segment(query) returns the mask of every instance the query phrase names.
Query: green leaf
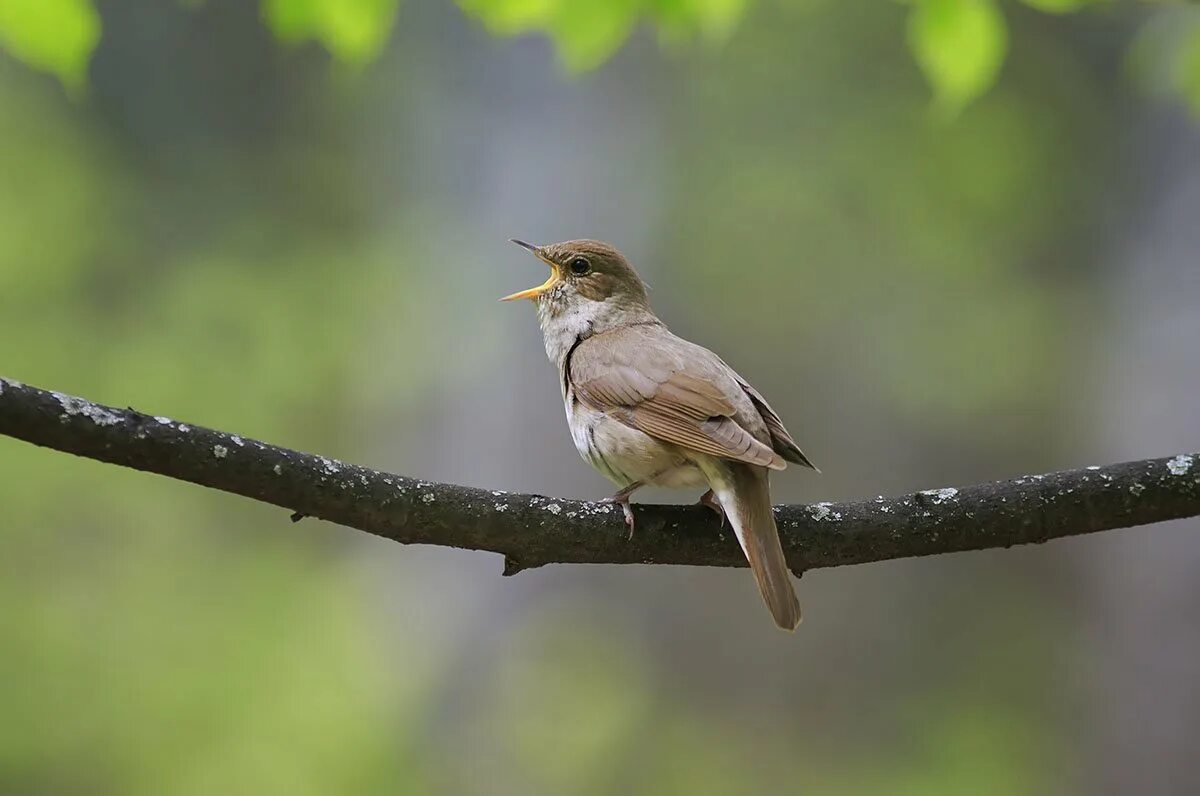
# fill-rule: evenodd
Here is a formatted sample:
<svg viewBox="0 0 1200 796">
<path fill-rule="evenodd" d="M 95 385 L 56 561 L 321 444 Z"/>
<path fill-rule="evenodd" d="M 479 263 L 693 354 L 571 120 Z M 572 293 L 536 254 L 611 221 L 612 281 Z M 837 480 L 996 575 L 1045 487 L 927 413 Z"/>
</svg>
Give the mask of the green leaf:
<svg viewBox="0 0 1200 796">
<path fill-rule="evenodd" d="M 458 0 L 465 13 L 481 21 L 489 32 L 498 35 L 512 35 L 534 31 L 544 32 L 554 41 L 560 61 L 571 71 L 580 72 L 596 68 L 612 56 L 628 38 L 640 20 L 647 18 L 653 22 L 664 40 L 685 38 L 698 33 L 711 40 L 726 39 L 743 15 L 749 0 Z"/>
<path fill-rule="evenodd" d="M 581 72 L 595 68 L 611 57 L 626 40 L 634 28 L 641 10 L 641 0 L 458 0 L 465 13 L 477 18 L 495 35 L 511 35 L 534 31 L 543 31 L 554 41 L 559 59 L 570 71 Z"/>
<path fill-rule="evenodd" d="M 662 36 L 675 37 L 698 31 L 711 40 L 724 40 L 731 34 L 745 12 L 749 0 L 653 0 L 651 4 L 652 12 Z"/>
<path fill-rule="evenodd" d="M 0 46 L 30 67 L 55 74 L 69 91 L 80 92 L 86 83 L 88 61 L 100 37 L 101 26 L 99 16 L 88 0 L 0 0 Z"/>
<path fill-rule="evenodd" d="M 513 35 L 544 27 L 552 17 L 561 4 L 561 0 L 459 0 L 459 5 L 465 13 L 481 21 L 491 34 L 498 35 Z"/>
<path fill-rule="evenodd" d="M 568 0 L 559 5 L 548 26 L 549 32 L 555 42 L 559 58 L 568 69 L 577 72 L 594 69 L 610 58 L 629 36 L 635 26 L 640 8 L 637 0 Z"/>
<path fill-rule="evenodd" d="M 1007 45 L 1007 31 L 1003 16 L 991 0 L 918 0 L 910 12 L 908 30 L 909 47 L 935 93 L 935 110 L 945 117 L 956 115 L 967 104 L 990 88 L 995 81 L 1005 56 Z"/>
<path fill-rule="evenodd" d="M 399 0 L 263 0 L 263 16 L 271 30 L 282 40 L 292 42 L 315 40 L 325 47 L 335 58 L 348 63 L 363 64 L 375 58 L 386 43 L 394 22 Z"/>
</svg>

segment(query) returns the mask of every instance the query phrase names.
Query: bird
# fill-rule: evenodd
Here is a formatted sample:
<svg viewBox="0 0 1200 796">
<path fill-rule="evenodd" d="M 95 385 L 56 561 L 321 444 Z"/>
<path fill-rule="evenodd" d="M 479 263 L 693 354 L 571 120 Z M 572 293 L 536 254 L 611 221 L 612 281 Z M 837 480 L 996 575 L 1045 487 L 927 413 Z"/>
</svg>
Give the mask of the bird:
<svg viewBox="0 0 1200 796">
<path fill-rule="evenodd" d="M 778 627 L 791 631 L 801 622 L 801 612 L 775 523 L 769 489 L 769 473 L 793 463 L 817 470 L 760 393 L 712 351 L 674 335 L 651 309 L 646 285 L 622 252 L 602 241 L 583 239 L 537 246 L 517 239 L 509 239 L 548 265 L 551 273 L 544 284 L 503 297 L 501 301 L 533 300 L 549 360 L 556 366 L 570 433 L 580 456 L 620 488 L 607 502 L 621 506 L 631 538 L 636 524 L 629 499 L 640 487 L 708 488 L 698 501 L 729 520 L 764 600 Z"/>
</svg>

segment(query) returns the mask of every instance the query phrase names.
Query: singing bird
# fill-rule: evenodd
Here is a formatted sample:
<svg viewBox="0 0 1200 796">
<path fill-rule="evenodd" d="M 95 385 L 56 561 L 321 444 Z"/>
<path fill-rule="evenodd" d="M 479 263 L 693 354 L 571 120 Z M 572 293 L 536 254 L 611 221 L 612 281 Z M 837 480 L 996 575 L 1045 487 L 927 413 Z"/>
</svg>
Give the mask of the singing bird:
<svg viewBox="0 0 1200 796">
<path fill-rule="evenodd" d="M 557 368 L 569 427 L 579 454 L 620 488 L 609 501 L 621 505 L 632 536 L 635 522 L 629 499 L 636 489 L 649 485 L 674 488 L 709 487 L 699 501 L 729 519 L 762 595 L 778 627 L 792 631 L 802 618 L 772 512 L 768 474 L 791 462 L 815 469 L 761 394 L 713 352 L 673 335 L 650 307 L 646 286 L 625 257 L 614 247 L 596 240 L 576 240 L 540 246 L 513 239 L 550 267 L 550 276 L 542 285 L 504 297 L 504 301 L 527 299 L 535 301 L 547 355 Z"/>
</svg>

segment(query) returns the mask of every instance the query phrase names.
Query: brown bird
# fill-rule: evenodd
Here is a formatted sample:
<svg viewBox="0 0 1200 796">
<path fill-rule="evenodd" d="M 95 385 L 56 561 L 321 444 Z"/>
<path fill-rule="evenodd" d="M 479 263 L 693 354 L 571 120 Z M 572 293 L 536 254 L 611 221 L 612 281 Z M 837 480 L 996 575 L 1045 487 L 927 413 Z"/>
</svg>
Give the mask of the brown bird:
<svg viewBox="0 0 1200 796">
<path fill-rule="evenodd" d="M 680 488 L 708 486 L 700 501 L 729 519 L 765 601 L 779 627 L 792 631 L 802 618 L 772 512 L 768 478 L 769 470 L 783 470 L 789 461 L 815 469 L 761 394 L 711 351 L 673 335 L 650 308 L 645 284 L 619 250 L 595 240 L 576 240 L 542 246 L 512 240 L 551 267 L 550 277 L 540 286 L 510 295 L 501 300 L 534 299 L 548 357 L 557 368 L 569 426 L 579 454 L 621 489 L 609 500 L 621 505 L 632 536 L 635 521 L 628 501 L 635 490 L 646 485 Z"/>
</svg>

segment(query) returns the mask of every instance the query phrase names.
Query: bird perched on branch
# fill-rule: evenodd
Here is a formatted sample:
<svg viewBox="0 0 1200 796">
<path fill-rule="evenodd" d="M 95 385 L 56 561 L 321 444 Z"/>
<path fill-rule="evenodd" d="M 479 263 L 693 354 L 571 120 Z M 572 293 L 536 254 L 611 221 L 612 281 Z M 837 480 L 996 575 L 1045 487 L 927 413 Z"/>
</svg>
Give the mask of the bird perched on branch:
<svg viewBox="0 0 1200 796">
<path fill-rule="evenodd" d="M 634 490 L 649 485 L 677 488 L 708 486 L 700 501 L 730 521 L 763 597 L 778 627 L 792 631 L 802 618 L 772 512 L 767 474 L 791 462 L 815 469 L 761 394 L 711 351 L 673 335 L 650 308 L 645 284 L 622 254 L 609 244 L 592 240 L 576 240 L 542 246 L 512 240 L 550 266 L 550 276 L 542 285 L 507 296 L 501 300 L 533 299 L 548 355 L 557 368 L 569 426 L 579 454 L 620 488 L 609 501 L 621 505 L 632 536 L 635 520 L 629 501 Z"/>
</svg>

